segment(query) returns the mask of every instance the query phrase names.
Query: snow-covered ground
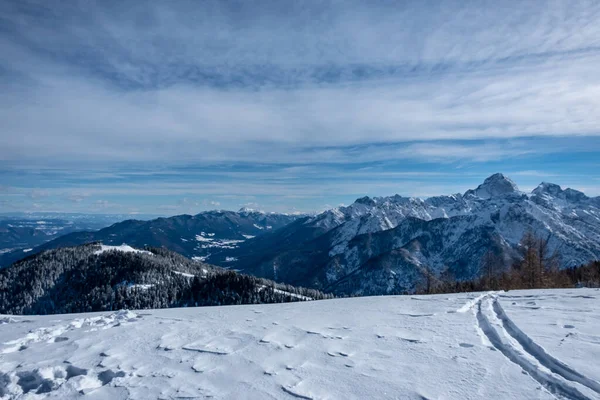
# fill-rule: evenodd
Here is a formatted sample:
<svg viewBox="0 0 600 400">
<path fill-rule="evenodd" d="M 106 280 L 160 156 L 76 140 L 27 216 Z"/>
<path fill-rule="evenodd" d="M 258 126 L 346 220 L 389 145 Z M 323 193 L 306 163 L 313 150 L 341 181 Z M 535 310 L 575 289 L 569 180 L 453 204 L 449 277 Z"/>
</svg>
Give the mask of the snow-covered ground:
<svg viewBox="0 0 600 400">
<path fill-rule="evenodd" d="M 119 251 L 123 252 L 142 253 L 152 255 L 152 253 L 148 251 L 136 249 L 124 243 L 125 244 L 123 244 L 119 246 L 101 245 L 101 249 L 95 252 L 94 254 L 97 255 L 110 251 Z"/>
<path fill-rule="evenodd" d="M 31 317 L 0 317 L 0 394 L 6 398 L 172 399 L 179 398 L 271 399 L 600 399 L 600 291 L 593 289 L 572 289 L 424 296 L 387 296 L 269 305 L 195 308 Z"/>
</svg>

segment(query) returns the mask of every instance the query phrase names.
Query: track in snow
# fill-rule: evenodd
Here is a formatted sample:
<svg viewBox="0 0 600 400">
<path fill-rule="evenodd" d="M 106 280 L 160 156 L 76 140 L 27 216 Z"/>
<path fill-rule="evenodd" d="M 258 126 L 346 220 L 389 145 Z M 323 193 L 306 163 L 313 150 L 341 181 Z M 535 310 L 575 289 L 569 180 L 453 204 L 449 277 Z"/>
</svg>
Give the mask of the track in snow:
<svg viewBox="0 0 600 400">
<path fill-rule="evenodd" d="M 512 337 L 516 339 L 527 352 L 533 356 L 544 366 L 554 373 L 559 375 L 568 380 L 579 383 L 589 388 L 600 395 L 600 383 L 583 375 L 549 354 L 539 345 L 518 328 L 514 322 L 509 318 L 496 299 L 493 303 L 493 308 L 497 316 L 502 322 L 506 330 Z"/>
<path fill-rule="evenodd" d="M 518 365 L 533 378 L 554 395 L 573 400 L 584 400 L 591 399 L 574 387 L 568 384 L 565 380 L 577 382 L 600 394 L 598 383 L 584 376 L 548 354 L 545 350 L 520 330 L 506 314 L 498 302 L 496 297 L 492 295 L 480 297 L 477 307 L 476 316 L 478 325 L 494 348 L 499 351 L 512 362 Z M 511 338 L 517 342 L 511 342 Z M 550 371 L 546 373 L 545 368 Z"/>
</svg>

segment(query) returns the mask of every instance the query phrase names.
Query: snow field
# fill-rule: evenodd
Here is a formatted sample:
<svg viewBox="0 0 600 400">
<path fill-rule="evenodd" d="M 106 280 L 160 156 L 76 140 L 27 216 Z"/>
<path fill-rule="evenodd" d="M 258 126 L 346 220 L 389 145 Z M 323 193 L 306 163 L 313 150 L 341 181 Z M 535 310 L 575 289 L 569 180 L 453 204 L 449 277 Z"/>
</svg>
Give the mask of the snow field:
<svg viewBox="0 0 600 400">
<path fill-rule="evenodd" d="M 92 399 L 208 398 L 225 399 L 503 399 L 600 398 L 595 386 L 600 378 L 597 355 L 600 348 L 600 322 L 594 310 L 599 310 L 600 292 L 592 289 L 550 290 L 422 296 L 384 296 L 283 304 L 153 310 L 94 314 L 2 317 L 8 322 L 0 325 L 0 393 L 6 399 L 46 398 L 67 399 L 84 397 Z"/>
</svg>

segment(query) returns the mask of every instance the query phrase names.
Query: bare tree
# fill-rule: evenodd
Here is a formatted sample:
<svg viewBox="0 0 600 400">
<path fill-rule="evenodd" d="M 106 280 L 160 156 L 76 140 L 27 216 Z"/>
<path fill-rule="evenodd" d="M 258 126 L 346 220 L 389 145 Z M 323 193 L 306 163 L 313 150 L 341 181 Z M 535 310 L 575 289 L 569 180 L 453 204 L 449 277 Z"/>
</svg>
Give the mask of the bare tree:
<svg viewBox="0 0 600 400">
<path fill-rule="evenodd" d="M 521 240 L 520 244 L 520 248 L 522 256 L 522 260 L 520 265 L 521 275 L 523 280 L 522 284 L 527 288 L 532 288 L 541 287 L 542 279 L 542 265 L 540 257 L 540 242 L 539 240 L 532 231 L 527 231 Z"/>
</svg>

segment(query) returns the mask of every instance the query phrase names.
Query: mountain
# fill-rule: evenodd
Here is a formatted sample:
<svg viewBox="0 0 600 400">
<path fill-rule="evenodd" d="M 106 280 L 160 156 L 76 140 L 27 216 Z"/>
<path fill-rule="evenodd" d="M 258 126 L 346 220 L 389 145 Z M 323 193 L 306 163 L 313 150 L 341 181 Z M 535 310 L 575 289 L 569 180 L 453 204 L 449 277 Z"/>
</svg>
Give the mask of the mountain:
<svg viewBox="0 0 600 400">
<path fill-rule="evenodd" d="M 0 314 L 48 314 L 113 310 L 125 308 L 138 309 L 214 305 L 269 303 L 330 298 L 317 290 L 297 288 L 238 273 L 192 260 L 165 249 L 151 248 L 140 250 L 126 245 L 110 246 L 94 243 L 80 246 L 49 250 L 29 257 L 0 271 Z"/>
<path fill-rule="evenodd" d="M 558 252 L 561 267 L 569 267 L 600 259 L 600 197 L 591 198 L 579 191 L 544 182 L 529 193 L 522 192 L 512 180 L 502 174 L 493 174 L 475 189 L 460 193 L 423 199 L 396 195 L 387 197 L 363 197 L 346 207 L 338 207 L 313 216 L 302 216 L 262 213 L 251 210 L 206 212 L 193 216 L 186 215 L 147 221 L 125 221 L 95 232 L 69 234 L 36 248 L 32 252 L 95 241 L 116 245 L 126 243 L 139 247 L 150 246 L 163 246 L 191 258 L 261 277 L 294 285 L 314 288 L 343 295 L 402 293 L 416 290 L 432 277 L 449 280 L 467 280 L 481 276 L 483 257 L 491 251 L 500 271 L 520 257 L 519 242 L 526 232 L 531 231 L 545 240 L 549 253 Z M 7 257 L 0 256 L 0 263 L 7 264 Z"/>
<path fill-rule="evenodd" d="M 61 236 L 72 232 L 96 230 L 106 227 L 116 222 L 124 220 L 128 216 L 122 215 L 94 214 L 60 213 L 47 213 L 36 212 L 32 213 L 22 213 L 0 214 L 0 255 L 10 252 L 21 258 L 33 248 Z M 141 219 L 145 216 L 137 216 Z"/>
<path fill-rule="evenodd" d="M 246 240 L 286 225 L 300 217 L 296 215 L 266 213 L 244 208 L 237 212 L 229 211 L 207 211 L 193 216 L 189 215 L 181 215 L 168 218 L 159 218 L 147 221 L 135 220 L 126 220 L 97 231 L 74 232 L 57 238 L 32 249 L 26 254 L 21 250 L 0 254 L 0 266 L 7 266 L 29 254 L 35 254 L 44 250 L 69 246 L 73 246 L 96 241 L 109 245 L 118 245 L 125 243 L 138 247 L 150 246 L 165 247 L 191 258 L 196 257 L 200 260 L 204 259 L 217 249 L 233 249 Z"/>
<path fill-rule="evenodd" d="M 578 191 L 543 182 L 530 193 L 521 192 L 513 181 L 501 174 L 493 174 L 475 189 L 459 194 L 422 199 L 397 196 L 360 198 L 349 206 L 332 209 L 315 216 L 302 218 L 281 229 L 243 243 L 237 249 L 211 255 L 210 261 L 219 265 L 227 257 L 235 260 L 229 265 L 247 273 L 293 284 L 318 288 L 340 294 L 379 294 L 412 291 L 430 275 L 452 279 L 470 279 L 480 275 L 483 256 L 490 250 L 497 256 L 502 267 L 508 267 L 518 256 L 519 243 L 524 233 L 530 230 L 546 240 L 549 252 L 559 252 L 561 266 L 569 267 L 600 259 L 600 197 L 591 198 Z"/>
</svg>

